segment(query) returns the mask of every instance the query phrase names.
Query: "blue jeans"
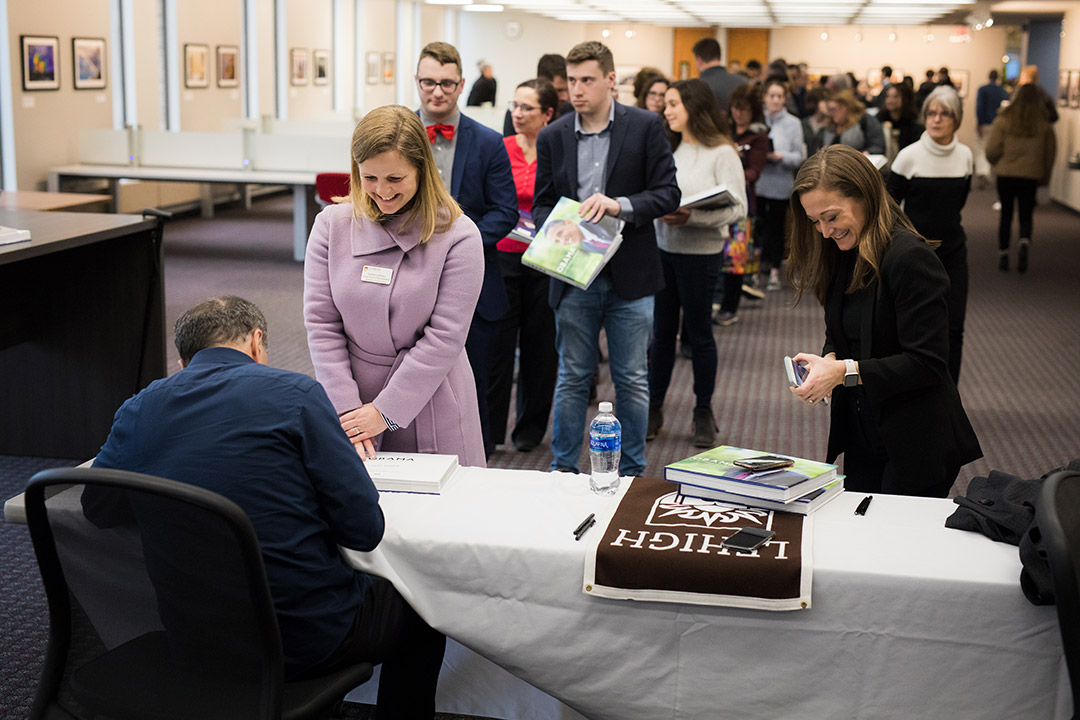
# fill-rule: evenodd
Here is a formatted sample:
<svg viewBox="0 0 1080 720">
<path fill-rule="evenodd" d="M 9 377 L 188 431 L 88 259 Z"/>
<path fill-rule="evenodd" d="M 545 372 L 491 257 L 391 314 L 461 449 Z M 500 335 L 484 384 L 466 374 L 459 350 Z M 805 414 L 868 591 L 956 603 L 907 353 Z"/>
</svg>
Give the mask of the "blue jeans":
<svg viewBox="0 0 1080 720">
<path fill-rule="evenodd" d="M 559 355 L 558 377 L 554 397 L 553 454 L 552 469 L 577 469 L 587 422 L 589 384 L 597 362 L 597 346 L 600 328 L 605 328 L 608 346 L 609 365 L 615 389 L 614 411 L 622 427 L 622 447 L 620 470 L 621 475 L 641 475 L 645 469 L 645 436 L 648 414 L 649 395 L 647 369 L 647 354 L 653 320 L 654 297 L 648 296 L 634 300 L 625 300 L 616 294 L 609 279 L 601 274 L 586 291 L 571 287 L 566 290 L 556 311 L 556 342 Z"/>
</svg>

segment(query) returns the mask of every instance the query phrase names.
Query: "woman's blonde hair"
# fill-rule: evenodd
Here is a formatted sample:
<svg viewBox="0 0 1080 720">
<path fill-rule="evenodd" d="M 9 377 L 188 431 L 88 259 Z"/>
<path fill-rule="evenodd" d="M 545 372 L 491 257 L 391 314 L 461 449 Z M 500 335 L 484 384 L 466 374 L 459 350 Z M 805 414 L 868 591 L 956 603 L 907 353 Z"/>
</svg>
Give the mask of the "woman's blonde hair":
<svg viewBox="0 0 1080 720">
<path fill-rule="evenodd" d="M 816 153 L 804 162 L 796 175 L 788 209 L 790 234 L 787 270 L 789 279 L 796 291 L 795 304 L 799 302 L 804 291 L 811 289 L 822 305 L 840 267 L 841 253 L 833 239 L 827 239 L 814 228 L 802 205 L 801 196 L 813 190 L 834 192 L 860 203 L 865 211 L 866 223 L 856 243 L 857 257 L 852 279 L 846 291 L 850 293 L 861 289 L 880 278 L 880 265 L 896 226 L 917 235 L 917 231 L 897 204 L 887 192 L 880 173 L 862 153 L 844 145 L 833 145 Z"/>
<path fill-rule="evenodd" d="M 405 106 L 389 105 L 373 109 L 356 125 L 351 142 L 351 176 L 350 199 L 353 205 L 354 217 L 383 222 L 387 217 L 362 187 L 359 165 L 371 158 L 386 152 L 396 152 L 417 171 L 417 191 L 406 207 L 405 229 L 415 222 L 420 222 L 420 243 L 427 242 L 433 234 L 446 232 L 462 211 L 445 186 L 437 171 L 426 130 L 416 114 Z"/>
<path fill-rule="evenodd" d="M 843 90 L 832 95 L 831 101 L 845 106 L 848 111 L 848 124 L 843 127 L 835 128 L 838 134 L 857 124 L 865 113 L 865 106 L 855 98 L 854 93 L 850 90 Z"/>
</svg>

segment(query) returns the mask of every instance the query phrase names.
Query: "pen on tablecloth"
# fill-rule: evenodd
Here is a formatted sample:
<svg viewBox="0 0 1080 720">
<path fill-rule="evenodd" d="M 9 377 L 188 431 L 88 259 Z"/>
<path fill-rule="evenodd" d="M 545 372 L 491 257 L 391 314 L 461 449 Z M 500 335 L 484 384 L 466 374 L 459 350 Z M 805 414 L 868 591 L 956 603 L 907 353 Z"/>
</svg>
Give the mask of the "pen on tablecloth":
<svg viewBox="0 0 1080 720">
<path fill-rule="evenodd" d="M 865 515 L 873 496 L 867 495 L 869 496 L 864 497 L 857 507 L 854 512 L 855 515 Z"/>
<path fill-rule="evenodd" d="M 595 513 L 591 513 L 574 529 L 573 534 L 577 540 L 579 539 L 579 535 L 585 532 L 591 523 L 595 522 Z"/>
</svg>

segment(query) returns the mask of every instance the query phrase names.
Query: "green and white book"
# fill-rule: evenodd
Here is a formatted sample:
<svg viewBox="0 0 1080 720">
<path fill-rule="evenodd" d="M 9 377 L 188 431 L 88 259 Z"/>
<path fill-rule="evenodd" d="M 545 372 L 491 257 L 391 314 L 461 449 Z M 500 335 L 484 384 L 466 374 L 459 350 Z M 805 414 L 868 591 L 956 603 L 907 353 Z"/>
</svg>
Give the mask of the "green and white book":
<svg viewBox="0 0 1080 720">
<path fill-rule="evenodd" d="M 685 483 L 708 489 L 716 490 L 753 498 L 777 501 L 786 503 L 827 485 L 835 479 L 838 466 L 795 457 L 729 446 L 721 446 L 666 466 L 664 473 L 665 479 L 672 482 Z M 768 455 L 785 458 L 792 461 L 791 466 L 777 470 L 755 472 L 736 466 L 733 461 L 763 456 Z"/>
<path fill-rule="evenodd" d="M 622 240 L 621 234 L 624 223 L 616 218 L 605 216 L 595 223 L 583 220 L 579 214 L 581 203 L 562 196 L 522 256 L 522 263 L 537 270 L 582 289 L 586 290 L 617 250 Z"/>
</svg>

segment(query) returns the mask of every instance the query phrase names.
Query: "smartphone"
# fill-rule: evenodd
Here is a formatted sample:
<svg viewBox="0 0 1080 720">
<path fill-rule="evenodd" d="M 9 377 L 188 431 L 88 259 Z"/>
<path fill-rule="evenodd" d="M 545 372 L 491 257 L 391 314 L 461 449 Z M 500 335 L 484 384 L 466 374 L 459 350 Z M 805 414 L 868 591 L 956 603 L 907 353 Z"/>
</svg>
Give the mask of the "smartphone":
<svg viewBox="0 0 1080 720">
<path fill-rule="evenodd" d="M 800 386 L 808 375 L 808 369 L 803 365 L 795 361 L 790 356 L 784 356 L 784 364 L 788 379 L 790 385 L 794 387 Z"/>
<path fill-rule="evenodd" d="M 773 531 L 750 527 L 744 527 L 722 541 L 721 545 L 726 548 L 742 552 L 750 552 L 755 550 L 764 544 L 774 536 L 775 532 Z"/>
<path fill-rule="evenodd" d="M 779 469 L 792 466 L 795 462 L 790 459 L 774 455 L 766 455 L 747 458 L 737 459 L 732 462 L 734 466 L 756 472 Z"/>
</svg>

